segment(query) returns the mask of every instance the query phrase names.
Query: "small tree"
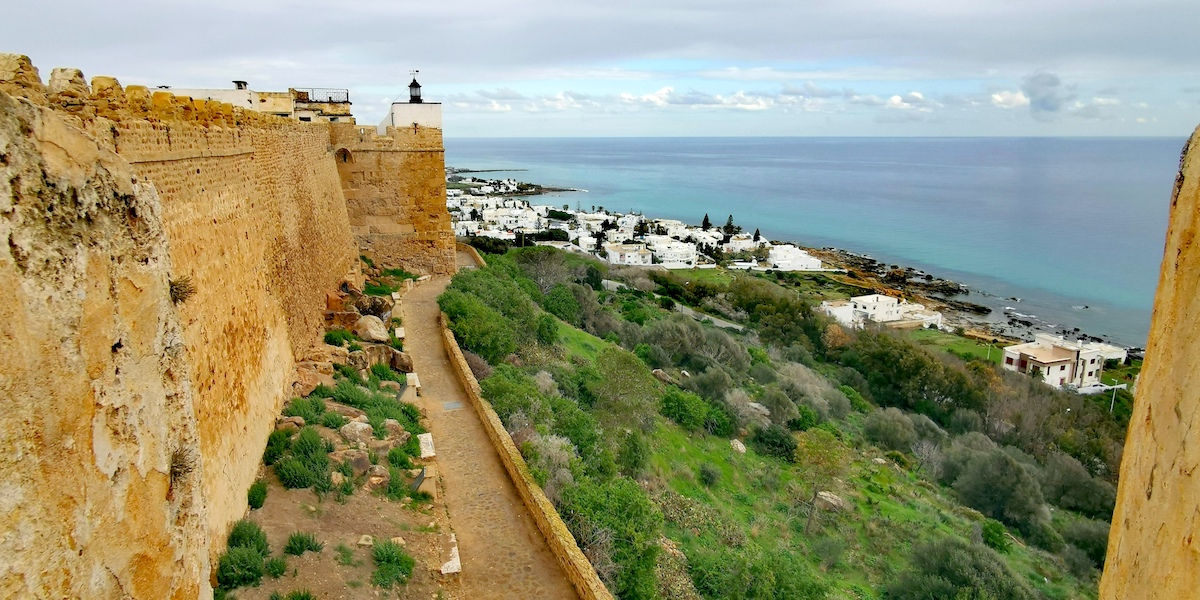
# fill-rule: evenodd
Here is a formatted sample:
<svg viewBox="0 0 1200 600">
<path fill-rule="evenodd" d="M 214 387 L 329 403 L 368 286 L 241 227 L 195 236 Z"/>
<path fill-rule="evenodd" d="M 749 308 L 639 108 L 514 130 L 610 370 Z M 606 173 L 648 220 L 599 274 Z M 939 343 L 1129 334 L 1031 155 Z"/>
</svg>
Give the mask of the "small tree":
<svg viewBox="0 0 1200 600">
<path fill-rule="evenodd" d="M 707 231 L 712 228 L 712 224 L 708 214 L 706 213 L 703 218 L 701 226 L 702 230 Z"/>
<path fill-rule="evenodd" d="M 723 230 L 726 235 L 732 235 L 736 231 L 732 215 L 729 215 L 726 223 Z"/>
<path fill-rule="evenodd" d="M 757 243 L 760 242 L 761 238 L 760 230 L 757 227 L 756 229 L 753 236 L 753 242 Z"/>
<path fill-rule="evenodd" d="M 847 456 L 840 442 L 828 431 L 818 428 L 814 428 L 797 435 L 797 445 L 795 453 L 795 461 L 803 478 L 810 487 L 808 503 L 810 507 L 809 515 L 803 530 L 807 533 L 810 529 L 816 513 L 815 501 L 819 492 L 831 486 L 834 480 L 843 476 L 848 466 Z"/>
</svg>

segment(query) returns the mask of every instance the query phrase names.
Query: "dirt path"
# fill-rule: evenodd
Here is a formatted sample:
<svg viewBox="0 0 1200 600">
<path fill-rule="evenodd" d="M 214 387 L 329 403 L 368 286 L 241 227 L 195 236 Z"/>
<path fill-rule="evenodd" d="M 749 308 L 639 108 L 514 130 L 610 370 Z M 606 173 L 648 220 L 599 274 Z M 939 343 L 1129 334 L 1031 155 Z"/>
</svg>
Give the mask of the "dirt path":
<svg viewBox="0 0 1200 600">
<path fill-rule="evenodd" d="M 578 597 L 517 494 L 450 364 L 441 340 L 436 299 L 449 282 L 443 275 L 421 284 L 403 296 L 403 319 L 406 332 L 406 350 L 412 357 L 422 388 L 420 404 L 427 414 L 437 453 L 437 465 L 444 484 L 444 500 L 458 541 L 462 562 L 462 590 L 464 598 L 565 599 Z"/>
</svg>

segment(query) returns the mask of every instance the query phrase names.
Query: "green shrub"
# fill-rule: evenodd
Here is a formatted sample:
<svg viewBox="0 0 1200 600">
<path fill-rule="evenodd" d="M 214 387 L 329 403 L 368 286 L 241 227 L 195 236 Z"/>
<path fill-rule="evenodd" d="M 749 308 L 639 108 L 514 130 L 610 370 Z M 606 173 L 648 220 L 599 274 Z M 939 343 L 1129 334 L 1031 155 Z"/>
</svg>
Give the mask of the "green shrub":
<svg viewBox="0 0 1200 600">
<path fill-rule="evenodd" d="M 348 352 L 354 352 L 361 351 L 363 348 L 359 343 L 355 342 L 350 342 L 347 347 Z"/>
<path fill-rule="evenodd" d="M 1057 506 L 1078 512 L 1090 518 L 1106 520 L 1110 518 L 1115 504 L 1116 491 L 1113 485 L 1092 476 L 1078 459 L 1061 452 L 1053 452 L 1047 458 L 1041 477 L 1041 486 L 1047 500 Z"/>
<path fill-rule="evenodd" d="M 1102 568 L 1105 562 L 1110 526 L 1109 522 L 1086 519 L 1080 519 L 1064 526 L 1061 530 L 1062 538 L 1069 544 L 1084 552 L 1091 561 L 1093 567 Z"/>
<path fill-rule="evenodd" d="M 360 255 L 360 259 L 367 267 L 372 269 L 376 267 L 374 263 L 373 260 L 365 255 Z"/>
<path fill-rule="evenodd" d="M 307 551 L 318 552 L 322 551 L 324 544 L 316 539 L 315 534 L 300 532 L 293 532 L 289 537 L 284 549 L 284 553 L 299 556 Z"/>
<path fill-rule="evenodd" d="M 710 403 L 708 412 L 705 419 L 704 428 L 711 434 L 722 437 L 729 437 L 733 435 L 736 421 L 726 408 L 723 406 Z"/>
<path fill-rule="evenodd" d="M 410 469 L 414 468 L 410 458 L 410 454 L 407 452 L 405 447 L 393 447 L 388 454 L 388 464 L 399 469 Z"/>
<path fill-rule="evenodd" d="M 579 325 L 581 308 L 574 294 L 568 286 L 560 283 L 551 288 L 543 297 L 542 306 L 547 312 L 573 325 Z"/>
<path fill-rule="evenodd" d="M 299 489 L 311 487 L 317 481 L 317 475 L 310 470 L 303 462 L 293 456 L 288 456 L 277 462 L 274 466 L 276 474 L 284 486 L 289 489 Z"/>
<path fill-rule="evenodd" d="M 917 437 L 914 425 L 911 419 L 897 408 L 892 407 L 871 412 L 864 421 L 863 432 L 869 440 L 886 450 L 892 450 L 905 452 L 910 451 Z"/>
<path fill-rule="evenodd" d="M 293 398 L 283 412 L 283 416 L 298 416 L 303 418 L 306 424 L 311 425 L 317 423 L 322 415 L 325 411 L 325 405 L 324 400 L 320 397 L 311 396 L 307 398 Z"/>
<path fill-rule="evenodd" d="M 765 428 L 758 428 L 750 439 L 751 443 L 756 450 L 762 454 L 779 458 L 789 462 L 795 462 L 796 440 L 788 430 L 777 425 L 773 424 Z"/>
<path fill-rule="evenodd" d="M 720 481 L 721 477 L 721 472 L 719 468 L 711 464 L 706 463 L 700 466 L 699 477 L 700 481 L 707 487 L 711 487 Z"/>
<path fill-rule="evenodd" d="M 409 494 L 409 486 L 406 479 L 397 467 L 393 466 L 388 468 L 390 476 L 389 481 L 383 493 L 390 499 L 395 500 L 399 500 L 405 497 Z"/>
<path fill-rule="evenodd" d="M 263 458 L 264 465 L 272 465 L 277 461 L 290 449 L 291 443 L 289 435 L 286 431 L 278 430 L 274 430 L 269 436 Z"/>
<path fill-rule="evenodd" d="M 406 383 L 406 377 L 404 374 L 396 372 L 387 365 L 383 364 L 374 364 L 370 370 L 371 374 L 381 380 L 392 381 L 404 384 Z"/>
<path fill-rule="evenodd" d="M 617 478 L 602 483 L 586 480 L 564 491 L 560 512 L 575 538 L 583 541 L 585 554 L 590 551 L 609 552 L 609 557 L 616 567 L 612 592 L 621 598 L 654 597 L 656 588 L 654 569 L 660 547 L 657 542 L 662 526 L 662 515 L 643 490 L 634 482 L 626 478 Z M 611 534 L 611 545 L 603 544 L 588 548 L 588 540 L 597 539 L 592 533 L 606 530 Z"/>
<path fill-rule="evenodd" d="M 799 415 L 787 422 L 788 429 L 792 431 L 805 431 L 817 425 L 819 421 L 819 415 L 815 410 L 806 405 L 797 405 L 796 409 Z"/>
<path fill-rule="evenodd" d="M 287 563 L 285 558 L 281 556 L 282 557 L 274 557 L 265 561 L 264 566 L 265 573 L 273 578 L 277 579 L 283 576 L 287 570 Z"/>
<path fill-rule="evenodd" d="M 989 451 L 977 451 L 964 465 L 953 486 L 963 503 L 990 517 L 1018 528 L 1032 540 L 1042 539 L 1041 547 L 1054 548 L 1053 538 L 1057 536 L 1044 521 L 1044 503 L 1038 483 L 1015 459 L 997 448 Z"/>
<path fill-rule="evenodd" d="M 988 546 L 1002 553 L 1006 553 L 1011 547 L 1011 543 L 1006 530 L 1003 524 L 992 519 L 985 519 L 980 526 L 980 531 L 983 542 Z"/>
<path fill-rule="evenodd" d="M 477 354 L 492 364 L 498 364 L 506 356 L 514 352 L 517 346 L 512 324 L 502 315 L 485 304 L 482 300 L 456 289 L 449 289 L 438 298 L 439 305 L 450 319 L 451 323 L 450 327 L 460 344 L 465 348 Z"/>
<path fill-rule="evenodd" d="M 558 320 L 548 314 L 542 314 L 537 318 L 536 333 L 536 338 L 542 344 L 548 346 L 555 344 L 558 340 L 559 335 L 558 330 Z"/>
<path fill-rule="evenodd" d="M 249 548 L 255 551 L 263 558 L 269 555 L 270 551 L 268 542 L 265 533 L 255 522 L 244 519 L 234 524 L 227 537 L 227 548 Z"/>
<path fill-rule="evenodd" d="M 268 491 L 268 483 L 264 480 L 256 480 L 251 486 L 248 491 L 248 504 L 253 509 L 260 509 L 264 504 Z"/>
<path fill-rule="evenodd" d="M 383 275 L 402 281 L 406 279 L 417 279 L 420 277 L 402 268 L 391 268 L 382 270 Z"/>
<path fill-rule="evenodd" d="M 363 293 L 367 295 L 378 296 L 391 296 L 392 293 L 398 291 L 399 287 L 375 280 L 369 280 L 364 283 Z"/>
<path fill-rule="evenodd" d="M 352 566 L 355 562 L 353 549 L 344 544 L 339 544 L 335 549 L 337 555 L 336 560 L 337 563 L 344 566 Z"/>
<path fill-rule="evenodd" d="M 323 414 L 320 421 L 320 424 L 325 427 L 332 429 L 339 429 L 343 426 L 348 423 L 348 419 L 336 412 L 331 411 Z"/>
<path fill-rule="evenodd" d="M 389 541 L 377 542 L 373 549 L 372 555 L 376 568 L 372 576 L 372 583 L 379 587 L 390 588 L 395 584 L 405 584 L 412 573 L 415 562 L 413 558 L 406 553 L 403 547 L 396 543 Z"/>
<path fill-rule="evenodd" d="M 813 552 L 820 560 L 822 568 L 829 569 L 837 565 L 841 560 L 846 548 L 846 542 L 840 538 L 830 537 L 827 537 L 814 541 L 811 547 Z"/>
<path fill-rule="evenodd" d="M 624 437 L 618 457 L 618 462 L 623 473 L 632 478 L 636 478 L 645 468 L 650 456 L 651 450 L 649 444 L 643 435 L 636 431 L 632 431 Z"/>
<path fill-rule="evenodd" d="M 324 442 L 319 433 L 312 427 L 307 426 L 302 429 L 292 445 L 292 451 L 295 456 L 300 457 L 305 457 L 325 453 Z"/>
<path fill-rule="evenodd" d="M 697 431 L 704 427 L 705 422 L 709 415 L 708 403 L 695 394 L 681 390 L 670 385 L 661 400 L 660 410 L 663 415 L 674 421 L 681 427 L 689 431 Z"/>
<path fill-rule="evenodd" d="M 324 342 L 329 345 L 338 346 L 344 346 L 348 342 L 352 342 L 360 340 L 353 332 L 343 329 L 335 329 L 326 333 L 324 337 Z"/>
<path fill-rule="evenodd" d="M 219 557 L 217 572 L 217 581 L 222 588 L 231 589 L 238 587 L 258 584 L 262 580 L 264 563 L 263 555 L 253 548 L 249 547 L 230 547 L 228 551 Z"/>
<path fill-rule="evenodd" d="M 915 545 L 910 555 L 911 568 L 885 587 L 885 597 L 897 600 L 927 600 L 933 598 L 991 598 L 1011 600 L 1031 600 L 1036 597 L 1029 587 L 1010 571 L 1003 559 L 994 551 L 982 545 L 970 544 L 960 539 L 948 537 L 939 540 Z"/>
<path fill-rule="evenodd" d="M 1068 544 L 1062 550 L 1061 555 L 1068 571 L 1078 579 L 1082 581 L 1089 581 L 1095 573 L 1095 566 L 1094 562 L 1085 551 L 1073 545 Z"/>
</svg>

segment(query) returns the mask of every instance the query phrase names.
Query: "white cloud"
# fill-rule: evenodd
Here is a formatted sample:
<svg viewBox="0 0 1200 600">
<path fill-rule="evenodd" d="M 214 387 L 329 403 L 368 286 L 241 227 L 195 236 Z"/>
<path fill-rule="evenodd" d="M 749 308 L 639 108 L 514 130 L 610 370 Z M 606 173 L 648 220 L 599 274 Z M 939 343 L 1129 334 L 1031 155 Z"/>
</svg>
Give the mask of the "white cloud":
<svg viewBox="0 0 1200 600">
<path fill-rule="evenodd" d="M 1006 90 L 991 94 L 991 101 L 994 106 L 1006 109 L 1016 108 L 1028 106 L 1030 103 L 1029 97 L 1019 90 L 1015 92 Z"/>
</svg>

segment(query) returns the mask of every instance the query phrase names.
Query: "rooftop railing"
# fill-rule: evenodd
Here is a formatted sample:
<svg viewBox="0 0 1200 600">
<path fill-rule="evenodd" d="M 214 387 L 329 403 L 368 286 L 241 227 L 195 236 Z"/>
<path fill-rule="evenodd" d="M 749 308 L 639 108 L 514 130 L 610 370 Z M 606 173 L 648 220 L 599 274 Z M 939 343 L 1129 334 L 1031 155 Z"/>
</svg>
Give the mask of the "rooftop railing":
<svg viewBox="0 0 1200 600">
<path fill-rule="evenodd" d="M 303 102 L 332 103 L 349 103 L 349 98 L 348 89 L 316 88 L 295 88 L 293 90 L 296 101 Z"/>
</svg>

